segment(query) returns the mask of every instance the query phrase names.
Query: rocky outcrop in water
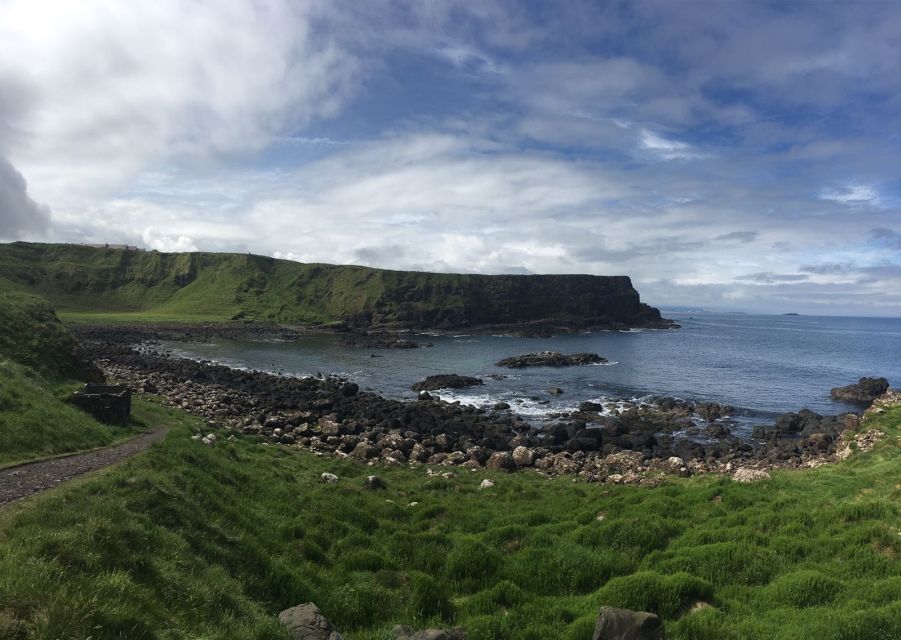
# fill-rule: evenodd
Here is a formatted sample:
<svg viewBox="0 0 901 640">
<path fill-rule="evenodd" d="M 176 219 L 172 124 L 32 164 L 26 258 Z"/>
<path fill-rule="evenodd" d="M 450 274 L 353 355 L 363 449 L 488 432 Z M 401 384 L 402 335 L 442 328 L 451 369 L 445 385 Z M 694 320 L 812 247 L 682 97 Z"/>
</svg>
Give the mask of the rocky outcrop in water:
<svg viewBox="0 0 901 640">
<path fill-rule="evenodd" d="M 586 365 L 606 363 L 607 359 L 593 353 L 564 354 L 547 351 L 533 353 L 506 358 L 497 362 L 495 366 L 511 368 L 542 367 L 561 367 Z"/>
<path fill-rule="evenodd" d="M 861 377 L 857 383 L 842 387 L 836 387 L 831 390 L 831 397 L 836 400 L 853 404 L 864 406 L 868 406 L 877 398 L 884 394 L 889 389 L 889 383 L 884 377 Z"/>
<path fill-rule="evenodd" d="M 454 374 L 441 374 L 429 376 L 424 380 L 416 383 L 411 387 L 415 391 L 431 391 L 443 389 L 459 389 L 484 385 L 483 381 L 479 378 Z"/>
<path fill-rule="evenodd" d="M 371 333 L 363 332 L 361 333 L 354 333 L 342 337 L 342 341 L 345 345 L 371 349 L 411 349 L 433 347 L 432 343 L 425 343 L 408 340 L 389 333 Z"/>
</svg>

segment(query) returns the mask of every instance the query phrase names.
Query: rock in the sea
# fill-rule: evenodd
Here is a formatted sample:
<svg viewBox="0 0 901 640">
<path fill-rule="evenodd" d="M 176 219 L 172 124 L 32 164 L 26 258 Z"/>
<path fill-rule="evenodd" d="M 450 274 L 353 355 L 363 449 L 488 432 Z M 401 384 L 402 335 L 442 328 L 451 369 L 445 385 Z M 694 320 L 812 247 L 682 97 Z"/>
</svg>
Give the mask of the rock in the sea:
<svg viewBox="0 0 901 640">
<path fill-rule="evenodd" d="M 386 488 L 386 485 L 380 477 L 376 475 L 371 475 L 366 478 L 364 482 L 365 489 L 374 490 L 382 490 Z"/>
<path fill-rule="evenodd" d="M 593 353 L 564 354 L 548 351 L 544 351 L 502 359 L 497 362 L 496 366 L 512 368 L 519 368 L 544 366 L 553 367 L 574 366 L 606 363 L 607 359 Z"/>
<path fill-rule="evenodd" d="M 339 479 L 337 475 L 327 472 L 323 472 L 320 476 L 320 482 L 332 484 L 337 483 Z"/>
<path fill-rule="evenodd" d="M 563 389 L 562 389 L 558 387 L 552 387 L 547 391 L 552 395 L 561 395 L 564 393 Z"/>
<path fill-rule="evenodd" d="M 733 481 L 747 484 L 770 479 L 771 477 L 768 472 L 761 470 L 746 468 L 740 468 L 733 474 L 732 479 Z"/>
<path fill-rule="evenodd" d="M 424 380 L 413 385 L 412 388 L 415 391 L 430 391 L 442 389 L 457 389 L 475 386 L 483 385 L 483 381 L 478 378 L 453 374 L 441 374 L 429 376 Z"/>
<path fill-rule="evenodd" d="M 593 640 L 665 640 L 664 628 L 660 619 L 653 613 L 635 611 L 605 606 L 601 608 L 597 620 Z"/>
<path fill-rule="evenodd" d="M 343 640 L 342 636 L 334 630 L 331 624 L 323 615 L 316 605 L 312 603 L 305 603 L 282 611 L 278 616 L 279 620 L 287 629 L 292 640 Z"/>
<path fill-rule="evenodd" d="M 865 406 L 869 406 L 878 397 L 884 394 L 889 389 L 889 382 L 883 377 L 876 378 L 866 377 L 861 377 L 857 383 L 842 387 L 838 387 L 831 389 L 831 397 L 836 400 L 849 403 Z"/>
</svg>

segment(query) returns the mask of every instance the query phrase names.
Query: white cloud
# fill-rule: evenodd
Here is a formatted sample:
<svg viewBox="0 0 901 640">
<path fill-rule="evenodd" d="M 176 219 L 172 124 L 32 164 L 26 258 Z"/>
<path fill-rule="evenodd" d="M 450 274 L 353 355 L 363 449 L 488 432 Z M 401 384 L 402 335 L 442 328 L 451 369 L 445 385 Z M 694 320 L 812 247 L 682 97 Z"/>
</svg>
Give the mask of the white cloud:
<svg viewBox="0 0 901 640">
<path fill-rule="evenodd" d="M 357 91 L 360 66 L 354 58 L 312 27 L 323 3 L 271 0 L 266 2 L 163 0 L 150 3 L 124 3 L 95 0 L 75 3 L 40 0 L 11 0 L 0 4 L 0 77 L 11 76 L 34 91 L 36 105 L 18 116 L 15 126 L 23 132 L 16 155 L 40 197 L 65 204 L 82 194 L 111 193 L 143 170 L 169 162 L 202 163 L 218 156 L 261 149 L 276 135 L 297 130 L 315 119 L 335 115 Z"/>
<path fill-rule="evenodd" d="M 838 189 L 827 190 L 821 193 L 821 199 L 829 200 L 845 204 L 870 204 L 878 206 L 882 203 L 878 191 L 875 187 L 868 185 L 848 185 Z"/>
<path fill-rule="evenodd" d="M 640 142 L 641 148 L 650 152 L 656 156 L 664 160 L 695 159 L 704 158 L 708 156 L 695 150 L 690 144 L 668 139 L 646 129 L 641 130 Z"/>
</svg>

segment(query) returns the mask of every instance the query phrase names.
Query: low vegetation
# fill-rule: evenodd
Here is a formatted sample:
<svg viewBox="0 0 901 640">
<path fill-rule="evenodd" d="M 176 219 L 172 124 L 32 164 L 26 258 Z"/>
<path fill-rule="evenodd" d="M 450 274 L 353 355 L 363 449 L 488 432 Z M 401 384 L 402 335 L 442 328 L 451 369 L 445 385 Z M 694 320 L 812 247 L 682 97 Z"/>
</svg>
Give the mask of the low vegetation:
<svg viewBox="0 0 901 640">
<path fill-rule="evenodd" d="M 65 398 L 77 387 L 79 378 L 91 373 L 90 368 L 80 357 L 76 342 L 56 316 L 52 308 L 46 301 L 31 295 L 15 291 L 0 279 L 0 467 L 32 459 L 103 446 L 134 433 L 134 428 L 113 427 L 102 424 L 65 402 Z"/>
<path fill-rule="evenodd" d="M 901 637 L 901 407 L 869 419 L 865 426 L 887 432 L 875 449 L 838 464 L 800 472 L 779 472 L 763 484 L 741 485 L 719 476 L 675 479 L 657 488 L 593 485 L 524 472 L 510 475 L 462 472 L 458 477 L 427 476 L 425 468 L 377 469 L 388 489 L 367 491 L 362 480 L 373 468 L 243 439 L 206 446 L 188 437 L 202 426 L 192 417 L 155 405 L 141 405 L 142 420 L 176 425 L 165 442 L 107 472 L 9 508 L 0 517 L 0 638 L 285 638 L 274 617 L 283 608 L 312 600 L 350 640 L 387 639 L 393 624 L 463 625 L 469 639 L 590 639 L 597 608 L 606 604 L 656 612 L 664 618 L 670 639 L 885 640 Z M 338 484 L 320 483 L 324 470 L 338 474 Z M 478 489 L 486 474 L 496 481 L 494 488 Z"/>
</svg>

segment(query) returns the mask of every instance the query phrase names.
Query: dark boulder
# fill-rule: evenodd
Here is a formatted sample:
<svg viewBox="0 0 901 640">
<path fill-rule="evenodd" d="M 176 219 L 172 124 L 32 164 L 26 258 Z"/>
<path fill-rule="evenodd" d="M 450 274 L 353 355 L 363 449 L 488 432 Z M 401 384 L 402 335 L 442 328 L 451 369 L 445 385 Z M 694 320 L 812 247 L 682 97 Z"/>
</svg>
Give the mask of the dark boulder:
<svg viewBox="0 0 901 640">
<path fill-rule="evenodd" d="M 478 378 L 453 374 L 441 374 L 429 376 L 424 380 L 413 385 L 412 388 L 415 391 L 430 391 L 442 389 L 459 389 L 474 386 L 478 386 L 483 385 L 483 381 Z"/>
<path fill-rule="evenodd" d="M 549 351 L 544 351 L 501 359 L 495 366 L 514 368 L 537 367 L 543 366 L 554 367 L 575 366 L 606 363 L 607 359 L 593 353 L 562 354 Z"/>
<path fill-rule="evenodd" d="M 723 405 L 713 402 L 704 402 L 695 404 L 695 413 L 708 422 L 712 422 L 720 418 L 731 416 L 734 414 L 734 407 L 727 405 Z"/>
<path fill-rule="evenodd" d="M 662 622 L 655 614 L 611 607 L 602 607 L 599 613 L 594 633 L 593 640 L 664 640 L 665 634 Z"/>
<path fill-rule="evenodd" d="M 887 380 L 882 377 L 877 378 L 861 377 L 857 383 L 842 387 L 838 387 L 831 389 L 831 397 L 835 400 L 865 406 L 869 406 L 878 397 L 884 394 L 889 389 L 889 384 Z"/>
</svg>

